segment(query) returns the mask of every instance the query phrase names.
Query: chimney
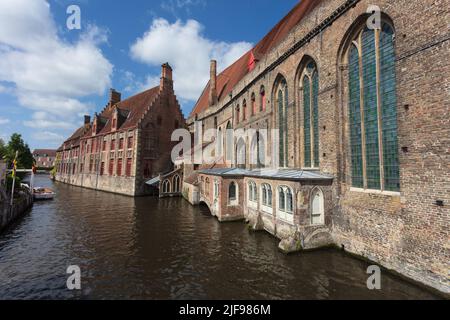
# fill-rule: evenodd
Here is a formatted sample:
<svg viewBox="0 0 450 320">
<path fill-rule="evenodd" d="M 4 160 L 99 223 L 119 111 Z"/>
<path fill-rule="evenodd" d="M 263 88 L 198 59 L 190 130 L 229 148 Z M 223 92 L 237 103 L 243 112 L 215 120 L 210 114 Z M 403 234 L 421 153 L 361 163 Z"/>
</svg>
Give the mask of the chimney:
<svg viewBox="0 0 450 320">
<path fill-rule="evenodd" d="M 211 60 L 210 69 L 210 84 L 209 101 L 209 105 L 215 105 L 218 103 L 217 86 L 217 61 L 215 60 Z"/>
<path fill-rule="evenodd" d="M 89 115 L 85 115 L 84 118 L 84 124 L 86 125 L 90 124 L 91 120 L 91 117 Z"/>
<path fill-rule="evenodd" d="M 114 89 L 110 89 L 109 106 L 113 106 L 121 101 L 121 93 L 118 92 Z"/>
<path fill-rule="evenodd" d="M 173 82 L 172 71 L 173 71 L 169 63 L 165 63 L 162 65 L 161 78 L 160 85 L 160 89 L 161 91 L 165 89 L 165 88 L 172 89 L 173 87 Z"/>
</svg>

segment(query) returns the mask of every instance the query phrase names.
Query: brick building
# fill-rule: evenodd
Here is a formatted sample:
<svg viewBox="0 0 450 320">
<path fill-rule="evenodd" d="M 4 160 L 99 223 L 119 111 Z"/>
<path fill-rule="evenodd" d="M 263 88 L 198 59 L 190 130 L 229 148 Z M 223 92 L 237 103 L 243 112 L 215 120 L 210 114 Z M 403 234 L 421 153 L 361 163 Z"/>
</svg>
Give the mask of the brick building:
<svg viewBox="0 0 450 320">
<path fill-rule="evenodd" d="M 56 154 L 57 150 L 49 149 L 37 149 L 33 151 L 33 157 L 35 161 L 37 168 L 48 169 L 50 169 L 54 167 L 56 158 Z"/>
<path fill-rule="evenodd" d="M 163 64 L 160 85 L 122 101 L 121 94 L 111 88 L 109 101 L 104 109 L 91 120 L 90 116 L 85 116 L 85 123 L 59 148 L 57 158 L 57 171 L 56 180 L 79 186 L 133 196 L 149 194 L 152 190 L 145 182 L 161 174 L 165 174 L 173 170 L 173 164 L 171 160 L 171 152 L 174 145 L 171 141 L 171 136 L 174 129 L 185 127 L 185 121 L 173 89 L 172 68 L 167 64 Z"/>
<path fill-rule="evenodd" d="M 448 1 L 350 0 L 303 0 L 251 50 L 217 76 L 215 62 L 211 62 L 211 79 L 187 121 L 193 135 L 201 135 L 208 129 L 216 129 L 215 163 L 185 165 L 182 195 L 194 204 L 203 203 L 222 221 L 247 219 L 255 229 L 268 231 L 280 239 L 280 247 L 287 252 L 333 244 L 449 294 L 450 246 L 450 97 L 449 92 L 450 54 Z M 260 132 L 277 128 L 276 134 L 263 138 L 257 134 L 238 139 L 225 133 L 229 129 Z M 371 5 L 377 5 L 381 10 L 379 25 L 369 28 L 367 22 L 372 12 Z M 268 158 L 277 160 L 266 166 Z"/>
</svg>

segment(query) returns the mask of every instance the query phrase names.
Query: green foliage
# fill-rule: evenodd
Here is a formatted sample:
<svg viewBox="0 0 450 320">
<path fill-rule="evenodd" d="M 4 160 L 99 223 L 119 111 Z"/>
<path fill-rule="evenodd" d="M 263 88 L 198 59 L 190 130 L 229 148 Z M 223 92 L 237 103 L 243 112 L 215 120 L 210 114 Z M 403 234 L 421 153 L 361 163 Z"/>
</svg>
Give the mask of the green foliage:
<svg viewBox="0 0 450 320">
<path fill-rule="evenodd" d="M 7 161 L 9 166 L 11 166 L 15 156 L 16 152 L 18 152 L 17 168 L 22 169 L 31 169 L 33 162 L 33 157 L 29 147 L 23 140 L 21 134 L 14 133 L 11 137 L 7 145 L 2 148 L 4 153 L 3 158 Z M 0 145 L 0 152 L 2 152 L 1 143 Z"/>
<path fill-rule="evenodd" d="M 56 172 L 57 174 L 56 167 L 57 166 L 53 167 L 51 171 L 50 172 L 51 177 L 54 178 L 56 177 Z"/>
<path fill-rule="evenodd" d="M 0 159 L 3 159 L 6 155 L 6 146 L 4 141 L 2 140 L 4 139 L 0 139 Z"/>
<path fill-rule="evenodd" d="M 10 190 L 12 189 L 12 185 L 13 181 L 12 175 L 8 175 L 7 178 L 7 190 L 11 191 Z M 20 177 L 16 177 L 15 182 L 15 189 L 16 191 L 20 189 L 20 186 L 22 182 L 22 179 Z"/>
</svg>

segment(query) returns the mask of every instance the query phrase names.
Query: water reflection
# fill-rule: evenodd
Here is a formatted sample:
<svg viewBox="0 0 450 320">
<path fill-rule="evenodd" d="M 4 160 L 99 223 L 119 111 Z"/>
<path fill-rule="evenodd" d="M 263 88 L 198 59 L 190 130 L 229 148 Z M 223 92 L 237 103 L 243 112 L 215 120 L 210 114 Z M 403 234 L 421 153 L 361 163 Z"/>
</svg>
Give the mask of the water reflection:
<svg viewBox="0 0 450 320">
<path fill-rule="evenodd" d="M 135 299 L 359 299 L 411 299 L 416 298 L 431 299 L 435 296 L 388 274 L 383 274 L 381 291 L 370 291 L 366 288 L 367 264 L 334 250 L 329 250 L 286 256 L 277 251 L 277 241 L 265 233 L 249 233 L 243 223 L 220 223 L 206 212 L 192 206 L 180 199 L 131 198 L 53 183 L 43 176 L 38 178 L 38 184 L 55 188 L 57 195 L 55 201 L 36 203 L 31 213 L 0 236 L 0 299 L 18 298 Z M 66 268 L 70 265 L 80 265 L 82 272 L 82 292 L 70 292 L 64 287 L 67 279 Z"/>
</svg>

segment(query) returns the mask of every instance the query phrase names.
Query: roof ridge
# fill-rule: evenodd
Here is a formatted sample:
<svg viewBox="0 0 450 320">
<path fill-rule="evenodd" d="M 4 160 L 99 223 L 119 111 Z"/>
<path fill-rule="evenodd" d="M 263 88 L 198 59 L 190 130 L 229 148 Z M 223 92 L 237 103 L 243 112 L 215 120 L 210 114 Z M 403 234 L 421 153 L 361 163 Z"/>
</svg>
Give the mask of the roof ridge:
<svg viewBox="0 0 450 320">
<path fill-rule="evenodd" d="M 289 33 L 298 26 L 298 24 L 323 0 L 301 0 L 254 46 L 250 50 L 246 52 L 220 73 L 217 77 L 217 85 L 221 84 L 222 79 L 225 75 L 230 78 L 231 82 L 230 88 L 223 90 L 225 95 L 233 90 L 240 81 L 249 73 L 248 66 L 248 61 L 244 61 L 247 56 L 251 52 L 261 60 L 265 57 L 277 46 L 284 41 Z M 191 112 L 189 117 L 191 117 L 206 110 L 209 106 L 208 91 L 211 82 L 208 82 Z M 224 88 L 217 88 L 219 92 Z M 231 74 L 227 75 L 229 71 Z"/>
</svg>

